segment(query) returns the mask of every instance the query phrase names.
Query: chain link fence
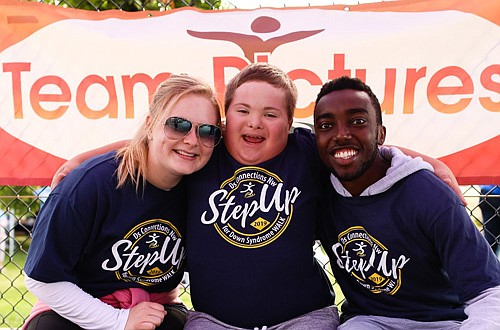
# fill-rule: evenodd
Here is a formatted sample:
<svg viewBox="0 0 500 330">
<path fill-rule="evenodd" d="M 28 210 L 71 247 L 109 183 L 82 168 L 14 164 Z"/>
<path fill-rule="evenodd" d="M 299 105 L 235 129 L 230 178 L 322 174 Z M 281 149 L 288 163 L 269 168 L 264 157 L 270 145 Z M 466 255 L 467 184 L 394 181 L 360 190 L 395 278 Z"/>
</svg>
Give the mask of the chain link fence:
<svg viewBox="0 0 500 330">
<path fill-rule="evenodd" d="M 20 328 L 27 317 L 36 299 L 25 287 L 23 269 L 30 243 L 32 228 L 39 210 L 49 193 L 49 187 L 29 186 L 0 186 L 0 328 L 9 329 L 15 329 Z M 115 9 L 126 11 L 133 11 L 156 10 L 161 11 L 188 6 L 208 10 L 232 9 L 237 7 L 229 1 L 202 0 L 61 0 L 48 0 L 43 2 L 57 6 L 80 9 L 99 11 Z M 471 219 L 485 236 L 493 249 L 498 249 L 500 220 L 500 195 L 494 192 L 499 189 L 498 185 L 482 189 L 478 186 L 462 186 L 463 194 L 468 202 L 467 208 Z M 337 295 L 336 303 L 340 305 L 343 300 L 343 295 L 331 272 L 328 259 L 324 253 L 320 244 L 316 244 L 314 248 L 318 259 L 330 276 Z M 184 290 L 181 297 L 187 306 L 191 307 L 189 291 L 189 280 L 187 276 L 183 282 Z M 255 8 L 261 7 L 256 1 Z M 304 1 L 304 7 L 310 4 Z"/>
<path fill-rule="evenodd" d="M 23 270 L 31 239 L 32 228 L 38 211 L 49 193 L 49 187 L 24 186 L 0 186 L 0 328 L 15 329 L 19 328 L 27 317 L 36 299 L 25 287 Z M 500 195 L 493 193 L 500 188 L 499 186 L 493 186 L 481 189 L 481 186 L 462 186 L 463 194 L 468 202 L 467 210 L 471 219 L 488 240 L 493 248 L 500 252 L 498 246 L 500 239 Z M 314 246 L 317 258 L 330 276 L 336 292 L 336 303 L 341 305 L 343 298 L 342 293 L 331 272 L 328 259 L 319 243 Z M 184 288 L 181 297 L 187 306 L 191 307 L 189 291 L 189 280 L 187 276 L 183 282 Z"/>
</svg>

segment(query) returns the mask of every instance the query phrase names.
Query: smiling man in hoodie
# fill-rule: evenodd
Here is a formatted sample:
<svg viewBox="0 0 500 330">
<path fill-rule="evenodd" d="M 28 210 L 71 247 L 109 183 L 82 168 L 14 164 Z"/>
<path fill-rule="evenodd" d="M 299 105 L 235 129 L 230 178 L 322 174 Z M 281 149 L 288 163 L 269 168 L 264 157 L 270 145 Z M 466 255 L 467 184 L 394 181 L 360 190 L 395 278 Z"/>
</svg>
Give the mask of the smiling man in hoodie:
<svg viewBox="0 0 500 330">
<path fill-rule="evenodd" d="M 451 189 L 433 174 L 429 165 L 420 159 L 407 157 L 394 148 L 379 147 L 384 143 L 386 130 L 382 123 L 380 103 L 369 87 L 357 78 L 341 77 L 324 84 L 317 98 L 314 117 L 318 148 L 321 158 L 332 173 L 325 197 L 327 211 L 320 221 L 319 236 L 330 258 L 333 271 L 346 297 L 342 310 L 341 329 L 500 329 L 500 264 L 484 238 L 475 227 L 458 197 Z M 393 157 L 384 157 L 385 153 Z"/>
</svg>

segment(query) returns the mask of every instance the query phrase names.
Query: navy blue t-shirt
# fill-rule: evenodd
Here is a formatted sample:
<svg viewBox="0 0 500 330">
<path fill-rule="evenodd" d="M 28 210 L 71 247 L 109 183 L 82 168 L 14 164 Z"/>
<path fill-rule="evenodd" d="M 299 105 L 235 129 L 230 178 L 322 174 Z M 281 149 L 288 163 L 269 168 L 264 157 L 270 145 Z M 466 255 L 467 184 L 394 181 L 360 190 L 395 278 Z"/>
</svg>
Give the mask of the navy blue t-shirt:
<svg viewBox="0 0 500 330">
<path fill-rule="evenodd" d="M 136 193 L 134 185 L 128 184 L 116 190 L 117 179 L 115 174 L 118 164 L 114 152 L 92 158 L 71 172 L 51 193 L 37 217 L 25 269 L 27 275 L 36 280 L 47 283 L 66 281 L 74 283 L 94 297 L 101 297 L 120 289 L 136 287 L 145 289 L 149 292 L 165 292 L 174 289 L 181 281 L 184 269 L 185 243 L 185 187 L 182 182 L 170 191 L 161 190 L 148 183 Z"/>
<path fill-rule="evenodd" d="M 484 290 L 500 284 L 500 265 L 484 238 L 475 226 L 455 193 L 431 172 L 421 170 L 403 179 L 383 193 L 364 197 L 341 197 L 330 185 L 326 200 L 330 211 L 320 221 L 319 234 L 322 243 L 329 256 L 334 274 L 347 300 L 342 307 L 343 317 L 358 315 L 375 315 L 411 319 L 419 321 L 465 320 L 464 302 L 475 297 Z"/>
<path fill-rule="evenodd" d="M 235 326 L 248 328 L 270 326 L 332 304 L 333 296 L 331 286 L 325 274 L 314 258 L 312 249 L 320 202 L 319 180 L 322 168 L 317 152 L 314 138 L 310 131 L 298 128 L 289 138 L 286 149 L 273 159 L 255 166 L 244 166 L 233 159 L 223 145 L 216 149 L 209 163 L 200 171 L 189 177 L 187 240 L 188 266 L 190 277 L 192 302 L 195 309 L 209 314 L 224 322 Z"/>
</svg>

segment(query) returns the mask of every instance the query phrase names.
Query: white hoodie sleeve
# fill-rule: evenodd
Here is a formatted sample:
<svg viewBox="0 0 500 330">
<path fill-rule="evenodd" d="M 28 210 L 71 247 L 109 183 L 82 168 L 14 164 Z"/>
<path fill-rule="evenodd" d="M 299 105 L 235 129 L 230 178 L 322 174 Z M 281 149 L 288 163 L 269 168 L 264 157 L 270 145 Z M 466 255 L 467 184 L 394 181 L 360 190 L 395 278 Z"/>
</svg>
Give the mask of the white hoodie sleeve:
<svg viewBox="0 0 500 330">
<path fill-rule="evenodd" d="M 94 330 L 124 330 L 129 314 L 129 309 L 117 309 L 88 294 L 75 284 L 68 282 L 42 283 L 27 276 L 25 278 L 26 287 L 41 301 L 47 305 L 54 311 L 65 318 L 85 329 Z"/>
</svg>

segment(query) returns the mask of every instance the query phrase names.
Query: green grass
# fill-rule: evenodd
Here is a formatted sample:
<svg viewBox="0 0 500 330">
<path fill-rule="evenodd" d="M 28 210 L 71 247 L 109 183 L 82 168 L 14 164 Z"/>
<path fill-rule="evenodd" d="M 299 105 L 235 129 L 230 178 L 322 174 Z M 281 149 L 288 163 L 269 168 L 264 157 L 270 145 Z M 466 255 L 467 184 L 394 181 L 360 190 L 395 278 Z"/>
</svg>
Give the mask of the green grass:
<svg viewBox="0 0 500 330">
<path fill-rule="evenodd" d="M 334 291 L 335 295 L 335 305 L 338 307 L 339 311 L 341 306 L 345 299 L 344 295 L 339 285 L 334 277 L 329 262 L 327 265 L 323 266 L 327 273 L 329 279 L 333 286 Z"/>
<path fill-rule="evenodd" d="M 24 275 L 23 270 L 30 241 L 28 237 L 16 237 L 17 242 L 22 242 L 20 249 L 19 246 L 11 258 L 6 254 L 3 266 L 0 271 L 0 328 L 8 328 L 15 329 L 20 328 L 29 314 L 36 299 L 26 288 L 24 282 Z"/>
<path fill-rule="evenodd" d="M 187 288 L 181 289 L 180 297 L 185 306 L 189 309 L 192 309 L 192 305 L 191 301 L 190 290 L 189 285 Z"/>
</svg>

